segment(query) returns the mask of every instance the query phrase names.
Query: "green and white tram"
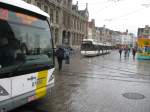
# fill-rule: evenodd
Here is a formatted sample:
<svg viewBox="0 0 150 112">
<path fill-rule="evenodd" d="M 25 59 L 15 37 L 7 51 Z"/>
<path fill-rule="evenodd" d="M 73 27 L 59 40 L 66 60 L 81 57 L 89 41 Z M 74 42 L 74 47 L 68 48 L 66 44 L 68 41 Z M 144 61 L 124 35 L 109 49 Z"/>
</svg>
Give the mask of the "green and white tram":
<svg viewBox="0 0 150 112">
<path fill-rule="evenodd" d="M 46 95 L 50 91 L 54 84 L 54 75 L 53 77 L 54 65 L 53 44 L 50 29 L 50 25 L 48 21 L 49 19 L 49 15 L 41 10 L 37 7 L 26 3 L 21 0 L 0 0 L 0 112 L 5 112 L 32 101 L 41 98 Z"/>
<path fill-rule="evenodd" d="M 82 43 L 81 44 L 81 55 L 86 56 L 96 56 L 110 53 L 111 51 L 111 44 L 110 43 L 106 43 L 106 44 L 96 42 L 94 39 L 83 39 Z"/>
</svg>

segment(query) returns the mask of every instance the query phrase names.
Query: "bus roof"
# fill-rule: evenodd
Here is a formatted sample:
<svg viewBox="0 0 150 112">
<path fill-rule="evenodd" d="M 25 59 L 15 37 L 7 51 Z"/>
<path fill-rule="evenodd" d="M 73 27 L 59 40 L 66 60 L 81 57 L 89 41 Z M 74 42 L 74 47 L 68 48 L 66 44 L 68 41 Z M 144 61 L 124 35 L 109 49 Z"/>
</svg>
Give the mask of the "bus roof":
<svg viewBox="0 0 150 112">
<path fill-rule="evenodd" d="M 49 15 L 45 12 L 41 10 L 41 9 L 36 6 L 29 4 L 21 0 L 0 0 L 0 3 L 2 3 L 14 6 L 20 8 L 33 12 L 44 16 L 49 18 Z"/>
<path fill-rule="evenodd" d="M 98 42 L 93 39 L 83 39 L 83 43 L 85 41 L 89 41 L 96 45 L 105 45 L 102 43 Z"/>
<path fill-rule="evenodd" d="M 83 39 L 83 41 L 92 41 L 93 42 L 95 40 L 91 39 Z"/>
</svg>

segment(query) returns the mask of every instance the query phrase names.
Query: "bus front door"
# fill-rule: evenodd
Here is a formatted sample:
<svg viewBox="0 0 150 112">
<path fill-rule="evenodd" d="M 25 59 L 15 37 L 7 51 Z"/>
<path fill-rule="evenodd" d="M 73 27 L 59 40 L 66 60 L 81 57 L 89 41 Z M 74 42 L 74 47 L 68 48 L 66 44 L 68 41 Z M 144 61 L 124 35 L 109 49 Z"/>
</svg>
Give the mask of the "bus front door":
<svg viewBox="0 0 150 112">
<path fill-rule="evenodd" d="M 12 107 L 12 103 L 11 96 L 12 96 L 11 92 L 12 94 L 11 89 L 11 78 L 3 78 L 5 79 L 0 79 L 0 112 L 3 112 L 4 110 L 4 112 L 11 109 Z"/>
</svg>

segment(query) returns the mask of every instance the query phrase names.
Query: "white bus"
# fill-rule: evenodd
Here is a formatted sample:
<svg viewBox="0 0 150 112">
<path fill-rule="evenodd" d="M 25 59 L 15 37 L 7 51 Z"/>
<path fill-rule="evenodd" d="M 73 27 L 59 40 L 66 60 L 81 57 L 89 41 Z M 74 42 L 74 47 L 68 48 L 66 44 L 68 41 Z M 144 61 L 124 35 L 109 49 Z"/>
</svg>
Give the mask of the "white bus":
<svg viewBox="0 0 150 112">
<path fill-rule="evenodd" d="M 54 65 L 53 44 L 50 30 L 50 26 L 48 21 L 49 19 L 49 15 L 41 10 L 37 7 L 26 3 L 21 0 L 0 0 L 0 112 L 5 112 L 13 109 L 27 103 L 40 98 L 44 97 L 50 91 L 54 84 L 54 75 L 53 77 Z"/>
<path fill-rule="evenodd" d="M 104 54 L 106 54 L 110 53 L 111 49 L 111 44 L 109 43 L 104 43 L 106 44 L 96 42 L 94 39 L 83 39 L 82 43 L 81 44 L 81 55 L 86 56 L 96 56 Z"/>
</svg>

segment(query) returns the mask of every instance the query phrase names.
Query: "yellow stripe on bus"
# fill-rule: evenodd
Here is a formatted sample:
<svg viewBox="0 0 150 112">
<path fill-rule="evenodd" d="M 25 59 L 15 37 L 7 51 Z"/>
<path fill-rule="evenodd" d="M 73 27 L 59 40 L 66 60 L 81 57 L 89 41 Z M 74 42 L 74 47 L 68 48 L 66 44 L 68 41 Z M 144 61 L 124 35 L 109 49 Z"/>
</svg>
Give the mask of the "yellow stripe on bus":
<svg viewBox="0 0 150 112">
<path fill-rule="evenodd" d="M 48 70 L 46 70 L 38 72 L 37 80 L 36 89 L 36 97 L 37 99 L 42 97 L 46 95 L 47 87 L 46 88 L 47 84 L 48 72 Z"/>
</svg>

